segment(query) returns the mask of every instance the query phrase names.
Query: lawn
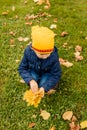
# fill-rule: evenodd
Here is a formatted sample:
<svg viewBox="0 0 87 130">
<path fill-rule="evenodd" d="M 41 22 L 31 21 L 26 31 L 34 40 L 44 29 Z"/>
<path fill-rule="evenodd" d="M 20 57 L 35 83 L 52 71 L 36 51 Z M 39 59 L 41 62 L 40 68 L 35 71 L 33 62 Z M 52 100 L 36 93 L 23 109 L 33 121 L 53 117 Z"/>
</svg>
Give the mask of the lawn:
<svg viewBox="0 0 87 130">
<path fill-rule="evenodd" d="M 0 99 L 0 130 L 27 130 L 31 129 L 36 130 L 50 130 L 51 126 L 55 126 L 57 130 L 69 130 L 68 122 L 63 120 L 62 116 L 64 112 L 69 110 L 73 112 L 76 116 L 79 122 L 87 120 L 87 0 L 50 0 L 51 6 L 48 10 L 44 8 L 45 4 L 38 5 L 32 0 L 26 0 L 28 1 L 20 0 L 0 0 L 0 37 L 1 35 L 0 42 Z M 73 64 L 73 66 L 68 68 L 62 65 L 61 64 L 62 70 L 62 77 L 60 81 L 60 84 L 55 94 L 49 96 L 45 95 L 43 99 L 37 108 L 35 108 L 32 106 L 27 106 L 26 102 L 23 99 L 23 94 L 29 87 L 25 84 L 20 82 L 21 78 L 18 73 L 18 69 L 19 63 L 21 59 L 25 48 L 31 40 L 30 32 L 32 26 L 37 24 L 43 26 L 50 28 L 51 24 L 56 24 L 58 28 L 54 28 L 53 31 L 57 34 L 55 38 L 55 44 L 59 51 L 59 56 L 67 60 Z M 83 56 L 83 60 L 76 62 L 74 54 L 76 45 L 79 45 L 83 47 L 81 54 Z M 40 110 L 45 110 L 51 114 L 50 118 L 44 121 L 40 115 Z M 69 32 L 64 38 L 60 36 L 63 31 Z M 39 17 L 28 20 L 28 16 L 34 15 Z M 24 41 L 23 40 L 19 41 L 18 39 L 19 37 L 26 38 L 26 37 L 30 39 Z M 29 128 L 29 126 L 33 121 L 35 124 L 34 128 Z M 68 43 L 66 47 L 62 47 L 64 43 Z M 43 16 L 42 14 L 46 14 Z M 87 128 L 84 129 L 87 130 Z"/>
</svg>

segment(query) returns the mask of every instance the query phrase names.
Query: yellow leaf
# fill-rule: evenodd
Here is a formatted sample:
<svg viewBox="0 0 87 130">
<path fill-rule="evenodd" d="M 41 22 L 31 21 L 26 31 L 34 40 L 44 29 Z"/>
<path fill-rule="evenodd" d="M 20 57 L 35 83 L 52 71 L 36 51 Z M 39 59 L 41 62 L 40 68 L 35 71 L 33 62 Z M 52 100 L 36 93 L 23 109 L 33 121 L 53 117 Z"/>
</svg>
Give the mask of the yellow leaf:
<svg viewBox="0 0 87 130">
<path fill-rule="evenodd" d="M 73 116 L 73 112 L 71 111 L 66 111 L 62 116 L 63 119 L 66 120 L 71 120 L 72 116 Z"/>
<path fill-rule="evenodd" d="M 56 130 L 55 126 L 54 126 L 49 130 Z"/>
<path fill-rule="evenodd" d="M 33 93 L 31 89 L 29 90 L 27 90 L 24 94 L 23 100 L 25 100 L 28 104 L 28 106 L 33 105 L 36 107 L 38 107 L 38 103 L 39 104 L 41 100 L 44 95 L 44 91 L 39 89 L 38 92 L 34 93 Z"/>
<path fill-rule="evenodd" d="M 87 120 L 83 121 L 80 123 L 81 129 L 87 128 Z"/>
<path fill-rule="evenodd" d="M 50 116 L 50 113 L 46 112 L 48 111 L 42 110 L 40 115 L 40 117 L 41 115 L 44 120 L 48 120 Z"/>
</svg>

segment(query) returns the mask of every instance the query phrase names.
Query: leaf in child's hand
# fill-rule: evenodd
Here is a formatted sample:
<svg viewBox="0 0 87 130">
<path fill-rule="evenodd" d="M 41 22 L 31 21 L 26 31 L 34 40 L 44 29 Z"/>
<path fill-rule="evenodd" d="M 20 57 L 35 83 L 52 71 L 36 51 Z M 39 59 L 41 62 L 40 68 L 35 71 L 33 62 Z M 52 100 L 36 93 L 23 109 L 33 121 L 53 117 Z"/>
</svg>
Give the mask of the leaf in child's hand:
<svg viewBox="0 0 87 130">
<path fill-rule="evenodd" d="M 83 121 L 80 123 L 81 129 L 87 128 L 87 120 Z"/>
<path fill-rule="evenodd" d="M 73 112 L 71 111 L 66 111 L 62 116 L 63 119 L 65 120 L 69 120 L 70 121 L 73 115 Z"/>
<path fill-rule="evenodd" d="M 29 124 L 29 128 L 33 128 L 36 124 L 34 122 Z"/>
<path fill-rule="evenodd" d="M 28 104 L 28 106 L 33 105 L 35 106 L 33 107 L 38 107 L 38 105 L 43 97 L 44 95 L 44 90 L 40 89 L 37 91 L 39 92 L 33 93 L 31 89 L 29 90 L 27 90 L 24 94 L 23 100 L 25 100 Z"/>
<path fill-rule="evenodd" d="M 50 113 L 46 112 L 48 111 L 42 110 L 41 111 L 40 117 L 41 115 L 44 120 L 48 120 L 50 116 Z"/>
</svg>

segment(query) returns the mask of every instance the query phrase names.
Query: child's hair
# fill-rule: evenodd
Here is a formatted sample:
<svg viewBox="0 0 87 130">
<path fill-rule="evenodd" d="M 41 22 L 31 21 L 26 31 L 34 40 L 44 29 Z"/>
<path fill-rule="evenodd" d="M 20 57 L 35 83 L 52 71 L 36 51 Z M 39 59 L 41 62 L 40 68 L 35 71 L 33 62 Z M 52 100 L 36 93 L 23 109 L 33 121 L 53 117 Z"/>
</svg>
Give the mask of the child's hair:
<svg viewBox="0 0 87 130">
<path fill-rule="evenodd" d="M 43 54 L 52 52 L 54 48 L 54 41 L 55 33 L 51 30 L 46 27 L 41 27 L 37 25 L 38 26 L 33 26 L 31 32 L 32 30 L 31 34 L 32 42 L 32 48 L 40 53 L 44 53 Z"/>
</svg>

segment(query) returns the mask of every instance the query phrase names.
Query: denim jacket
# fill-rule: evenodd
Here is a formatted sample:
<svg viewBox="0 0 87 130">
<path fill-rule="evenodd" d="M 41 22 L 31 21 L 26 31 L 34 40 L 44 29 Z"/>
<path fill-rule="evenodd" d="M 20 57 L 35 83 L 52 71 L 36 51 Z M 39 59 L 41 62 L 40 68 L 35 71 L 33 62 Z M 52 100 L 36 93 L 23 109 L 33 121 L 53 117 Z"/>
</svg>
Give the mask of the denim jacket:
<svg viewBox="0 0 87 130">
<path fill-rule="evenodd" d="M 26 83 L 27 84 L 29 84 L 30 81 L 34 79 L 33 78 L 30 74 L 30 69 L 34 70 L 34 71 L 38 73 L 36 74 L 43 75 L 44 73 L 48 73 L 52 76 L 50 76 L 48 81 L 47 79 L 47 83 L 46 81 L 43 86 L 46 91 L 47 91 L 54 87 L 59 81 L 61 77 L 62 72 L 61 71 L 60 63 L 59 62 L 58 51 L 56 47 L 54 47 L 54 49 L 50 56 L 48 58 L 44 59 L 39 58 L 37 57 L 35 52 L 33 51 L 31 47 L 33 45 L 30 45 L 25 49 L 23 58 L 22 59 L 18 69 L 19 73 Z"/>
</svg>

